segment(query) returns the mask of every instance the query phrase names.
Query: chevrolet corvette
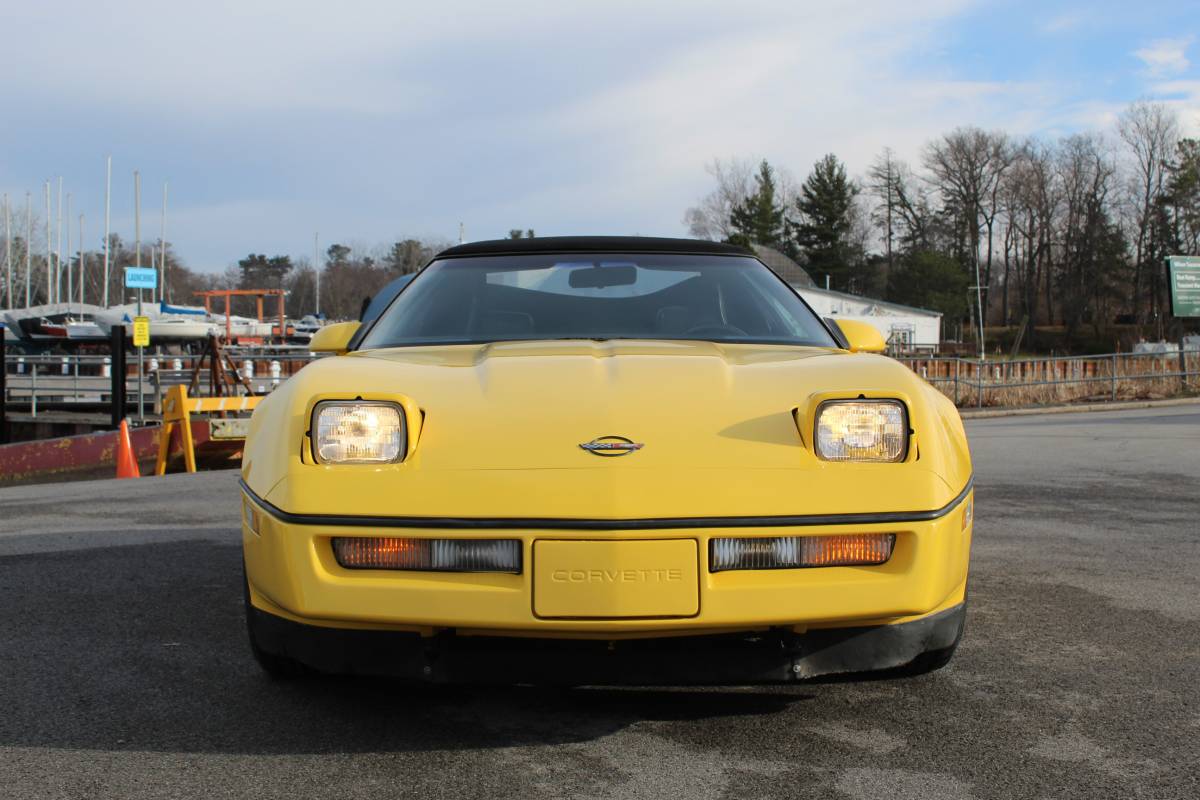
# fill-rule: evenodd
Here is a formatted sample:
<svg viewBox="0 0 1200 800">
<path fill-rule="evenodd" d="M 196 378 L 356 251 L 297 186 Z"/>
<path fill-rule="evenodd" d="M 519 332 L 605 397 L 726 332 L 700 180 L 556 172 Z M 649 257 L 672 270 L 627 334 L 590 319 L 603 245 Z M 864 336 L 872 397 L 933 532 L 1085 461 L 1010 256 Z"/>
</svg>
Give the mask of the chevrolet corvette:
<svg viewBox="0 0 1200 800">
<path fill-rule="evenodd" d="M 751 252 L 730 244 L 640 237 L 563 237 L 466 243 L 441 252 L 368 321 L 326 325 L 310 341 L 319 357 L 263 400 L 252 415 L 240 480 L 246 617 L 252 654 L 273 678 L 310 673 L 364 674 L 433 682 L 666 685 L 780 683 L 852 675 L 912 676 L 947 664 L 963 635 L 973 514 L 973 467 L 956 406 L 905 366 L 885 356 L 882 335 L 865 322 L 825 320 Z"/>
</svg>

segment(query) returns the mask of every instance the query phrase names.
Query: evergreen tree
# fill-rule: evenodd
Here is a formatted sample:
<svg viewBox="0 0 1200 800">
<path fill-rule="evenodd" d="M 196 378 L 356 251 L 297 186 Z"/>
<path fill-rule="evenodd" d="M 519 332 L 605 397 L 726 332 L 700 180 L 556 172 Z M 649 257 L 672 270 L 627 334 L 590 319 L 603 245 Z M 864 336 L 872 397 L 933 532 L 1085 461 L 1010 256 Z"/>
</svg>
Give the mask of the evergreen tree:
<svg viewBox="0 0 1200 800">
<path fill-rule="evenodd" d="M 941 311 L 947 324 L 964 316 L 967 310 L 966 304 L 968 279 L 956 259 L 945 253 L 932 250 L 914 250 L 904 254 L 899 258 L 896 268 L 888 273 L 888 300 L 923 308 Z"/>
<path fill-rule="evenodd" d="M 401 274 L 415 273 L 431 259 L 434 251 L 422 242 L 415 239 L 404 239 L 393 244 L 384 260 L 384 264 L 390 271 Z"/>
<path fill-rule="evenodd" d="M 851 289 L 856 266 L 862 255 L 852 238 L 855 208 L 854 203 L 859 188 L 847 177 L 845 168 L 832 153 L 817 161 L 804 183 L 795 204 L 800 220 L 793 226 L 795 245 L 805 259 L 808 271 L 819 284 L 826 273 L 831 277 L 832 288 L 843 290 Z"/>
<path fill-rule="evenodd" d="M 348 262 L 352 251 L 350 247 L 336 243 L 330 246 L 327 250 L 327 263 L 330 265 L 342 265 Z"/>
<path fill-rule="evenodd" d="M 785 208 L 776 198 L 777 189 L 773 169 L 764 158 L 754 179 L 757 187 L 755 192 L 734 205 L 730 214 L 730 226 L 733 232 L 726 241 L 746 247 L 756 244 L 768 246 L 786 252 L 790 250 L 785 231 Z"/>
<path fill-rule="evenodd" d="M 1161 229 L 1160 238 L 1164 240 L 1168 255 L 1200 255 L 1200 139 L 1183 139 L 1178 142 L 1176 160 L 1166 165 L 1167 175 L 1166 189 L 1159 202 L 1161 209 L 1159 220 Z"/>
<path fill-rule="evenodd" d="M 279 255 L 267 258 L 264 254 L 251 254 L 239 261 L 238 266 L 241 271 L 241 288 L 282 288 L 286 276 L 291 271 L 293 266 L 290 257 Z"/>
</svg>

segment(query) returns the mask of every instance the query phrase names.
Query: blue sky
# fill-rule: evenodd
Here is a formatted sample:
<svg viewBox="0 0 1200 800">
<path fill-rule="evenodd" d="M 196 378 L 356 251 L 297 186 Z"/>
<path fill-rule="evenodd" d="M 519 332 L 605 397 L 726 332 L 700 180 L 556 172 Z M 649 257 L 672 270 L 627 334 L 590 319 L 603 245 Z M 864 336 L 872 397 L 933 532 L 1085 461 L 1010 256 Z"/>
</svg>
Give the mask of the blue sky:
<svg viewBox="0 0 1200 800">
<path fill-rule="evenodd" d="M 502 236 L 511 227 L 534 228 L 542 235 L 582 233 L 684 235 L 683 211 L 711 188 L 704 166 L 714 157 L 766 157 L 801 179 L 817 157 L 834 151 L 858 174 L 885 144 L 915 162 L 925 141 L 960 124 L 1004 129 L 1014 134 L 1053 136 L 1084 129 L 1108 129 L 1123 106 L 1140 97 L 1160 98 L 1177 108 L 1185 133 L 1200 134 L 1200 8 L 1194 2 L 970 2 L 963 0 L 828 2 L 578 2 L 438 3 L 217 0 L 193 7 L 145 2 L 5 4 L 0 13 L 6 46 L 0 52 L 0 187 L 21 211 L 27 190 L 41 209 L 43 181 L 62 175 L 76 213 L 86 213 L 90 241 L 100 242 L 105 155 L 114 157 L 114 229 L 132 239 L 132 169 L 141 169 L 143 239 L 157 237 L 162 181 L 170 181 L 168 239 L 194 269 L 221 270 L 249 251 L 311 256 L 312 236 L 369 248 L 409 235 L 456 240 L 461 220 L 469 240 Z"/>
</svg>

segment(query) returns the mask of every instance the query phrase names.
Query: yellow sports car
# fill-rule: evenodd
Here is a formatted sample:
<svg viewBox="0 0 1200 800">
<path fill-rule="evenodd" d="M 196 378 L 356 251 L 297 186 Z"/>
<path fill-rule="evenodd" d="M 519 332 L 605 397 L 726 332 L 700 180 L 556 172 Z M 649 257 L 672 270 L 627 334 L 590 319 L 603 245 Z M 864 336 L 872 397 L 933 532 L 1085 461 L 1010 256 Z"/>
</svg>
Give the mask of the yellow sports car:
<svg viewBox="0 0 1200 800">
<path fill-rule="evenodd" d="M 971 461 L 955 405 L 901 364 L 879 354 L 885 343 L 869 324 L 821 320 L 790 287 L 750 253 L 732 245 L 673 239 L 598 237 L 492 241 L 455 246 L 439 254 L 372 320 L 327 326 L 312 338 L 311 350 L 332 354 L 306 367 L 264 400 L 253 414 L 241 478 L 247 621 L 253 655 L 273 677 L 307 672 L 370 674 L 429 681 L 661 685 L 787 682 L 857 672 L 917 673 L 939 668 L 950 659 L 963 633 L 973 504 Z"/>
</svg>

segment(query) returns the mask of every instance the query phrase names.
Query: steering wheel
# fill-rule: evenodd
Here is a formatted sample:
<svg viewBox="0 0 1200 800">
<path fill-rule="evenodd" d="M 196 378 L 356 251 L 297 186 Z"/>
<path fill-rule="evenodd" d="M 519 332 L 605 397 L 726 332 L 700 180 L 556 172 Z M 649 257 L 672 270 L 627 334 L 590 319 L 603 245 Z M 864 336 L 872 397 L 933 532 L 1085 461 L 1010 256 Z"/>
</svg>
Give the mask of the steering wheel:
<svg viewBox="0 0 1200 800">
<path fill-rule="evenodd" d="M 690 338 L 694 337 L 701 338 L 728 336 L 745 336 L 748 334 L 739 327 L 729 324 L 721 323 L 702 323 L 689 329 L 684 332 L 684 336 Z"/>
</svg>

